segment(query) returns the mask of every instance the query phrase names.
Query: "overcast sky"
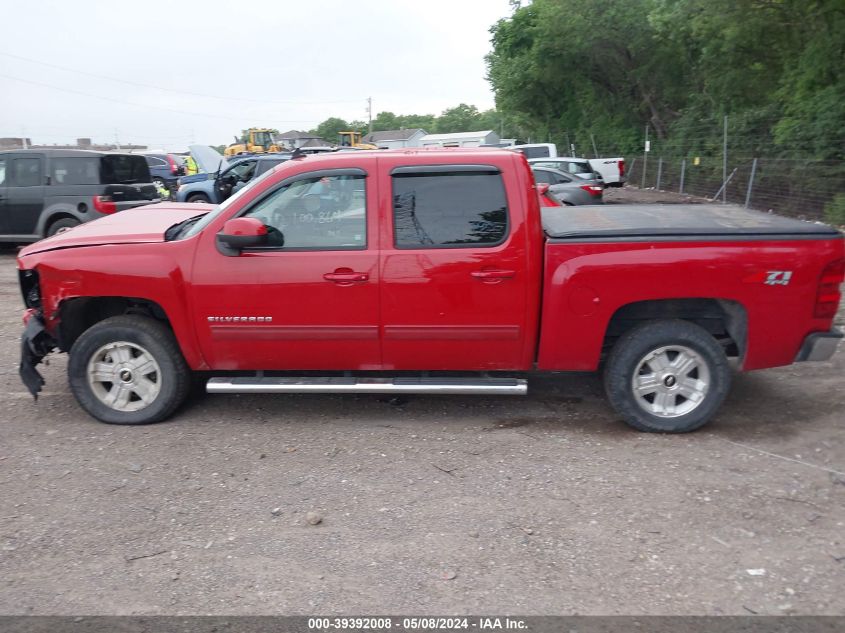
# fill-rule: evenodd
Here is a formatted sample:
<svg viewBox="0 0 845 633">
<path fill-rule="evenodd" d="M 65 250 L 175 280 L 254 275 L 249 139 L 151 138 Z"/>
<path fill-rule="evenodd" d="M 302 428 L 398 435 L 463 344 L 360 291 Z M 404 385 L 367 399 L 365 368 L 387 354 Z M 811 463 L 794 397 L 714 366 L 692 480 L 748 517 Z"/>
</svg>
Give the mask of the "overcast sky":
<svg viewBox="0 0 845 633">
<path fill-rule="evenodd" d="M 226 2 L 194 0 L 130 3 L 87 0 L 42 1 L 0 0 L 0 8 L 6 17 L 0 47 L 0 137 L 30 136 L 35 143 L 71 142 L 78 137 L 93 137 L 96 142 L 134 142 L 172 150 L 182 150 L 190 143 L 225 144 L 244 127 L 263 126 L 286 130 L 311 128 L 329 116 L 366 120 L 366 98 L 372 96 L 374 115 L 379 112 L 435 114 L 463 102 L 485 109 L 495 106 L 482 59 L 490 48 L 489 28 L 499 19 L 510 15 L 509 0 L 293 0 Z"/>
</svg>

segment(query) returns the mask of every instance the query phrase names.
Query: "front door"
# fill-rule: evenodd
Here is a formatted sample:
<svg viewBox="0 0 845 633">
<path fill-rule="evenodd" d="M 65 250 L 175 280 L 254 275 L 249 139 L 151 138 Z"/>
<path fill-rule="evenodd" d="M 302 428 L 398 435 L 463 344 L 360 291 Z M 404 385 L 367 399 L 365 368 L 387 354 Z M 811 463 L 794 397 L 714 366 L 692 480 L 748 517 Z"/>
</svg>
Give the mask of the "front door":
<svg viewBox="0 0 845 633">
<path fill-rule="evenodd" d="M 6 176 L 7 184 L 5 198 L 7 224 L 7 234 L 13 235 L 28 236 L 34 235 L 44 206 L 44 159 L 42 155 L 25 154 L 11 155 L 6 168 Z"/>
<path fill-rule="evenodd" d="M 513 222 L 523 212 L 520 199 L 508 200 L 501 173 L 495 167 L 479 165 L 455 165 L 424 167 L 395 167 L 379 186 L 391 190 L 392 230 L 382 232 L 382 285 L 383 361 L 386 369 L 411 370 L 463 370 L 468 371 L 525 369 L 527 340 L 530 335 L 527 313 L 529 281 L 526 229 L 523 222 Z"/>
<path fill-rule="evenodd" d="M 214 370 L 363 370 L 380 368 L 378 239 L 375 219 L 375 186 L 358 168 L 300 174 L 287 180 L 248 207 L 240 216 L 258 218 L 270 229 L 269 245 L 245 251 L 237 256 L 226 256 L 216 249 L 214 234 L 204 234 L 195 259 L 193 293 L 194 312 L 204 356 Z"/>
</svg>

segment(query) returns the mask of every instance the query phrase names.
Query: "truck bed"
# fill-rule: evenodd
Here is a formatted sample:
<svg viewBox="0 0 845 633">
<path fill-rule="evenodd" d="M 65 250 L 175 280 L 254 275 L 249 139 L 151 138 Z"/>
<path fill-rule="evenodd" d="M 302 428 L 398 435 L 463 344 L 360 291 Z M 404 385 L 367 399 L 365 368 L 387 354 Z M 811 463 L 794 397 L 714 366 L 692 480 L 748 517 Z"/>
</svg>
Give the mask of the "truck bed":
<svg viewBox="0 0 845 633">
<path fill-rule="evenodd" d="M 841 234 L 835 229 L 823 224 L 793 219 L 743 208 L 736 205 L 706 204 L 651 205 L 621 204 L 614 205 L 567 207 L 547 207 L 542 209 L 543 228 L 550 241 L 607 240 L 611 241 L 676 240 L 829 239 Z"/>
</svg>

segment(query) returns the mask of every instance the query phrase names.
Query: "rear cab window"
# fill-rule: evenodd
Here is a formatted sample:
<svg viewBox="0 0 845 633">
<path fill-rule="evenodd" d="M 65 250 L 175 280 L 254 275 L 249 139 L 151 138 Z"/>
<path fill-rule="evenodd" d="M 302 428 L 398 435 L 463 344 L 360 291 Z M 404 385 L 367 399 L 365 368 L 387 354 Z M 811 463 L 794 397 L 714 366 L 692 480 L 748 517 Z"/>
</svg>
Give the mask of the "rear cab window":
<svg viewBox="0 0 845 633">
<path fill-rule="evenodd" d="M 452 165 L 433 167 L 398 167 L 391 172 L 393 207 L 394 242 L 396 249 L 491 247 L 501 244 L 506 240 L 509 228 L 507 198 L 501 174 L 496 167 L 479 165 Z"/>
</svg>

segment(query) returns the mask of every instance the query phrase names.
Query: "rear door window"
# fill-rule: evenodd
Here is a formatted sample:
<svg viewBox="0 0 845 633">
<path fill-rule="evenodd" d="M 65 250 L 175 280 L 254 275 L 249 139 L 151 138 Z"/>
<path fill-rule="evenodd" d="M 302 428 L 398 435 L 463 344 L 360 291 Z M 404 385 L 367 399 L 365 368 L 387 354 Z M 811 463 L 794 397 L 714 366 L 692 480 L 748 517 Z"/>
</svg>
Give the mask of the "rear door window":
<svg viewBox="0 0 845 633">
<path fill-rule="evenodd" d="M 106 155 L 101 158 L 101 184 L 119 184 L 150 183 L 152 179 L 150 175 L 149 168 L 144 157 L 135 155 Z"/>
<path fill-rule="evenodd" d="M 501 175 L 495 168 L 479 167 L 478 171 L 420 171 L 415 168 L 397 168 L 392 177 L 393 197 L 394 239 L 396 248 L 447 248 L 475 246 L 492 247 L 505 241 L 508 229 L 508 216 L 506 194 Z"/>
<path fill-rule="evenodd" d="M 100 157 L 63 157 L 61 158 L 51 158 L 50 163 L 50 184 L 55 185 L 81 185 L 100 184 Z"/>
<path fill-rule="evenodd" d="M 37 186 L 41 184 L 41 158 L 37 157 L 25 157 L 23 158 L 14 158 L 12 161 L 12 173 L 11 186 L 24 187 Z"/>
</svg>

